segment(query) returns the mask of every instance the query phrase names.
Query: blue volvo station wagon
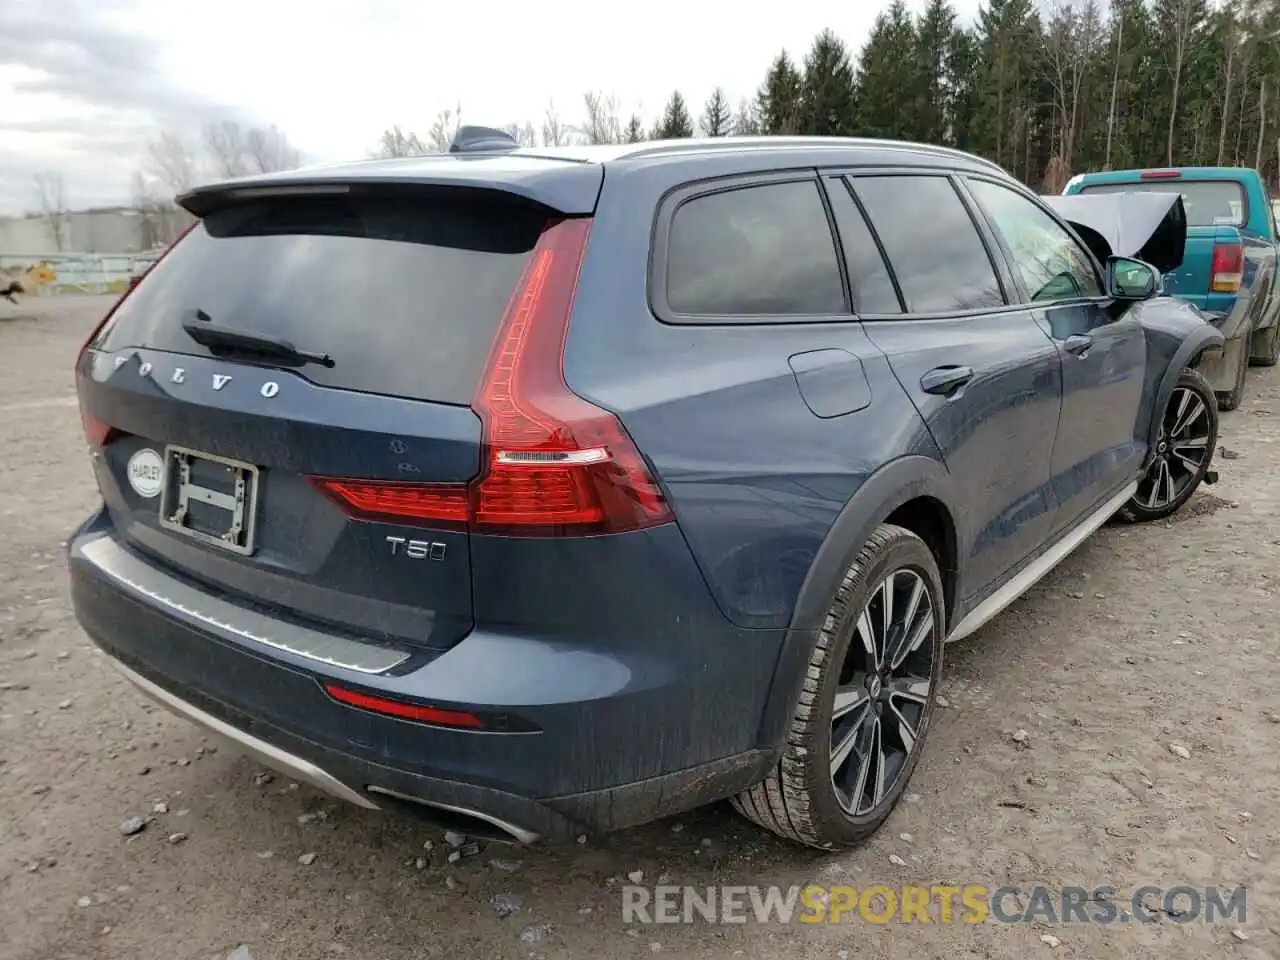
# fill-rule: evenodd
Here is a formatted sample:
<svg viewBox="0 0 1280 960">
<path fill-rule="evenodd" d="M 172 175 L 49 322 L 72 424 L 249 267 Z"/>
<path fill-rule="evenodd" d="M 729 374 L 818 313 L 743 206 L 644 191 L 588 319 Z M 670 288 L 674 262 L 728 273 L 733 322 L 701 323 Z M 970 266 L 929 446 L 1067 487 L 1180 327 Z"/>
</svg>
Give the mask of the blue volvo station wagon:
<svg viewBox="0 0 1280 960">
<path fill-rule="evenodd" d="M 859 842 L 887 819 L 919 761 L 933 716 L 946 643 L 974 633 L 1109 519 L 1159 519 L 1178 509 L 1211 473 L 1218 412 L 1196 362 L 1223 339 L 1192 307 L 1164 296 L 1152 265 L 1082 243 L 1080 232 L 995 165 L 953 150 L 885 141 L 779 137 L 524 149 L 493 129 L 466 127 L 448 155 L 322 167 L 201 187 L 179 199 L 197 221 L 91 334 L 75 366 L 80 406 L 102 503 L 68 544 L 75 611 L 86 632 L 128 679 L 170 709 L 230 738 L 263 762 L 368 809 L 401 808 L 474 835 L 527 842 L 623 828 L 728 797 L 753 822 L 800 844 L 829 849 Z"/>
</svg>

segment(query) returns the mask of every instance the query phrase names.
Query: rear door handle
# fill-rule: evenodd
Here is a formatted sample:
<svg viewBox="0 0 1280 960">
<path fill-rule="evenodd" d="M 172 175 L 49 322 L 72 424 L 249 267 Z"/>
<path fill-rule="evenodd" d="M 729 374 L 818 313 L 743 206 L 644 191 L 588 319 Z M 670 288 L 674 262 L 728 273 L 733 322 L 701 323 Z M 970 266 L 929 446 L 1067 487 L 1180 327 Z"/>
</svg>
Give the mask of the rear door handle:
<svg viewBox="0 0 1280 960">
<path fill-rule="evenodd" d="M 927 393 L 937 395 L 950 395 L 974 378 L 974 373 L 972 368 L 965 366 L 941 366 L 927 372 L 921 377 L 920 384 L 922 390 Z"/>
<path fill-rule="evenodd" d="M 1085 335 L 1071 335 L 1064 342 L 1064 349 L 1068 352 L 1079 357 L 1084 357 L 1092 347 L 1093 343 L 1092 337 Z"/>
</svg>

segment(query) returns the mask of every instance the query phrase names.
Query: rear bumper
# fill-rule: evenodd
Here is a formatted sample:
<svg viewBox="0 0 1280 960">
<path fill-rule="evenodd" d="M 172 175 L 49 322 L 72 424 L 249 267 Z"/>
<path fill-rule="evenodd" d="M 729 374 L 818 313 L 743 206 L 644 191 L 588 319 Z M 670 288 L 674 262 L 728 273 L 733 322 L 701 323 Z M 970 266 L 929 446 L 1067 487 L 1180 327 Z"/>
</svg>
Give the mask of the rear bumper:
<svg viewBox="0 0 1280 960">
<path fill-rule="evenodd" d="M 418 653 L 388 669 L 373 672 L 348 649 L 321 662 L 314 651 L 334 654 L 334 647 L 304 648 L 295 625 L 280 623 L 269 639 L 252 616 L 234 623 L 213 604 L 229 602 L 207 593 L 199 604 L 189 594 L 199 587 L 117 545 L 100 513 L 69 544 L 73 605 L 82 627 L 128 679 L 167 708 L 231 740 L 268 766 L 368 809 L 411 805 L 420 815 L 476 833 L 524 842 L 623 828 L 732 795 L 762 778 L 774 754 L 756 743 L 781 634 L 730 629 L 703 640 L 710 648 L 688 650 L 687 659 L 656 662 L 642 650 L 625 655 L 587 637 L 575 645 L 562 636 L 541 638 L 478 631 L 442 655 Z M 324 692 L 322 681 L 333 681 L 378 695 L 411 699 L 445 708 L 517 717 L 521 732 L 469 731 L 407 722 L 337 703 Z M 347 640 L 375 654 L 387 648 Z"/>
</svg>

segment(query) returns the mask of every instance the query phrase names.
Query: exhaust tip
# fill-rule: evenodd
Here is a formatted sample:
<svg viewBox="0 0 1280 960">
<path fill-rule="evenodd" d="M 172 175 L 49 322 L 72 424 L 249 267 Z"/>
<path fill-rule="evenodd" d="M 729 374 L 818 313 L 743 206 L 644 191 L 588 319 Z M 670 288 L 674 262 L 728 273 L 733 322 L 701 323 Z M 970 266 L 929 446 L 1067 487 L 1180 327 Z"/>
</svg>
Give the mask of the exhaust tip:
<svg viewBox="0 0 1280 960">
<path fill-rule="evenodd" d="M 398 791 L 376 785 L 367 785 L 368 792 L 393 801 L 396 805 L 420 819 L 446 830 L 452 830 L 481 840 L 522 845 L 532 844 L 541 838 L 538 833 L 489 814 L 461 807 L 428 800 Z"/>
</svg>

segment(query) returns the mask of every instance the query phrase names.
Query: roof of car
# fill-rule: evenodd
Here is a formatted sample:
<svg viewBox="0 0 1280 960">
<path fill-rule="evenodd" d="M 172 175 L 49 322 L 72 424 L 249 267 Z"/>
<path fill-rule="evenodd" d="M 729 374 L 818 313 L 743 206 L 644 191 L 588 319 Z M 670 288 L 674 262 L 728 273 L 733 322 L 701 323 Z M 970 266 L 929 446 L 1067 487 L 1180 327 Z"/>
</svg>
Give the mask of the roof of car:
<svg viewBox="0 0 1280 960">
<path fill-rule="evenodd" d="M 856 151 L 875 156 L 876 162 L 916 166 L 952 165 L 973 170 L 984 170 L 1007 177 L 1007 173 L 995 163 L 959 150 L 926 144 L 867 138 L 796 136 L 759 136 L 751 137 L 686 138 L 622 144 L 482 148 L 412 157 L 367 159 L 312 166 L 294 170 L 252 176 L 201 186 L 178 199 L 181 204 L 197 214 L 211 201 L 222 195 L 323 183 L 382 183 L 447 180 L 455 184 L 474 181 L 477 185 L 545 181 L 548 175 L 567 175 L 576 166 L 584 175 L 592 167 L 623 164 L 629 166 L 660 162 L 757 157 L 778 154 L 807 166 L 825 162 L 828 152 L 835 164 Z"/>
</svg>

